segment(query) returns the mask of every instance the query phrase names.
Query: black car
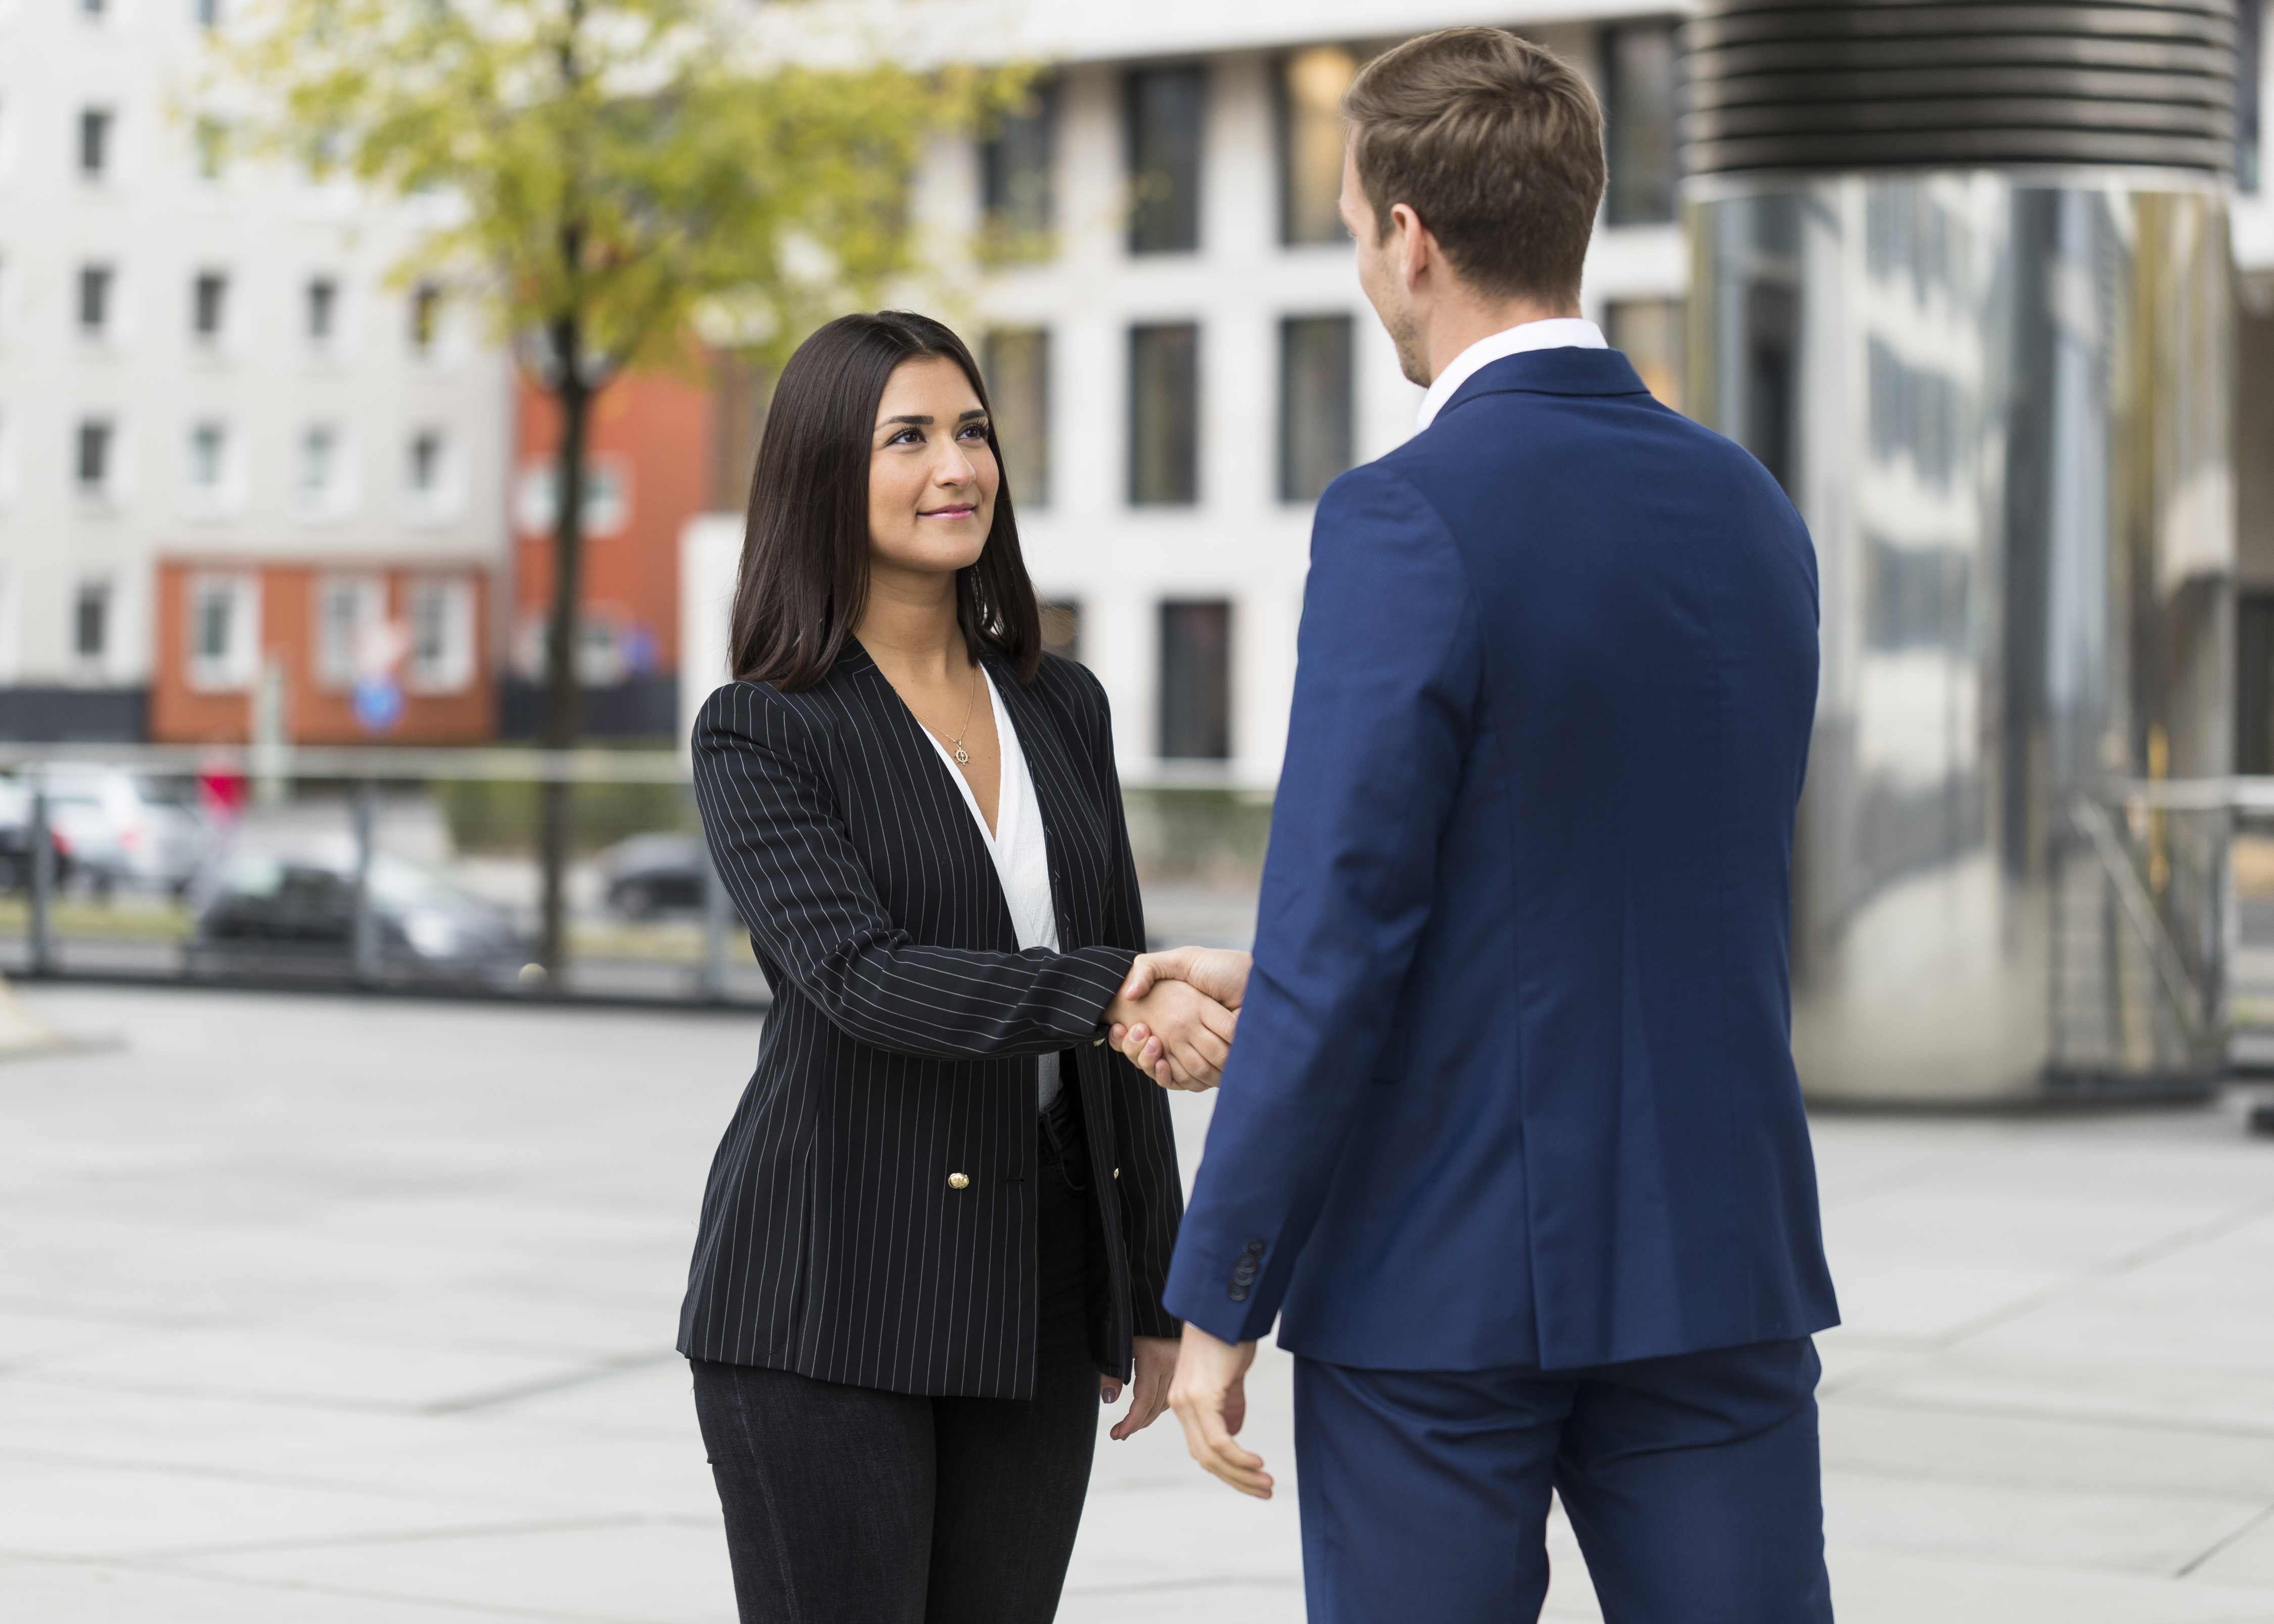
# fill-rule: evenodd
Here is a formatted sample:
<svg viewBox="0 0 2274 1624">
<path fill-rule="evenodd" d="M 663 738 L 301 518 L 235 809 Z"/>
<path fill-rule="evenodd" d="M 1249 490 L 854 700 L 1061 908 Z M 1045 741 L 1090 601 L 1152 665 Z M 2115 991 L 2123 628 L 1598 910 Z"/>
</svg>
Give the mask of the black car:
<svg viewBox="0 0 2274 1624">
<path fill-rule="evenodd" d="M 648 919 L 675 913 L 698 913 L 703 909 L 709 855 L 701 835 L 680 833 L 646 833 L 630 837 L 601 852 L 598 859 L 606 904 L 612 911 L 631 919 Z"/>
<path fill-rule="evenodd" d="M 231 856 L 200 888 L 200 906 L 187 951 L 186 970 L 192 976 L 344 981 L 355 975 L 356 880 L 352 856 L 342 853 L 245 852 Z M 372 861 L 370 895 L 377 940 L 376 979 L 392 984 L 501 986 L 515 983 L 534 954 L 533 944 L 510 911 L 466 891 L 430 869 L 384 853 Z"/>
</svg>

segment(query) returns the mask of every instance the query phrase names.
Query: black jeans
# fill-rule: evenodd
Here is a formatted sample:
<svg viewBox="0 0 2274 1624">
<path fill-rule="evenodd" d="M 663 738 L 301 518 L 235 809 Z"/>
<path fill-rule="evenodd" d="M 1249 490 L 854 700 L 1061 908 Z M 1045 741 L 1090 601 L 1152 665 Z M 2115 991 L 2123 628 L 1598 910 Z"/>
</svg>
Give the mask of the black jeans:
<svg viewBox="0 0 2274 1624">
<path fill-rule="evenodd" d="M 1085 1319 L 1087 1159 L 1059 1112 L 1045 1121 L 1039 1160 L 1039 1320 L 1034 1399 L 928 1398 L 825 1382 L 789 1372 L 693 1360 L 697 1416 L 720 1496 L 742 1624 L 1045 1624 L 1055 1616 L 1088 1486 L 1099 1410 L 1099 1375 L 1089 1349 Z"/>
</svg>

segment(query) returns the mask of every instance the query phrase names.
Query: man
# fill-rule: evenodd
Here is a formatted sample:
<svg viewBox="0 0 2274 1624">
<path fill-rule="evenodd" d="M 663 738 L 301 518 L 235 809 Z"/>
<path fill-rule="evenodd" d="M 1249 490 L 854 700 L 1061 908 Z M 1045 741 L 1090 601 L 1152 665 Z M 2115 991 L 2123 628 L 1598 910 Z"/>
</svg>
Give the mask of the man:
<svg viewBox="0 0 2274 1624">
<path fill-rule="evenodd" d="M 1796 1624 L 1827 1620 L 1811 1333 L 1834 1324 L 1807 1128 L 1788 1049 L 1788 861 L 1816 696 L 1816 569 L 1808 535 L 1773 478 L 1742 450 L 1660 405 L 1578 310 L 1580 270 L 1604 180 L 1599 108 L 1583 80 L 1552 55 L 1500 31 L 1472 27 L 1417 39 L 1373 63 L 1346 98 L 1352 131 L 1342 200 L 1365 290 L 1425 397 L 1414 440 L 1335 482 L 1318 508 L 1291 731 L 1264 878 L 1253 974 L 1242 994 L 1238 960 L 1194 955 L 1147 960 L 1151 974 L 1186 974 L 1244 1007 L 1164 1300 L 1187 1324 L 1171 1398 L 1201 1464 L 1246 1493 L 1270 1493 L 1263 1462 L 1238 1445 L 1242 1374 L 1275 1318 L 1296 1362 L 1297 1446 L 1309 1610 L 1323 1624 L 1531 1620 L 1546 1594 L 1549 1490 L 1560 1491 L 1608 1618 L 1628 1624 Z"/>
</svg>

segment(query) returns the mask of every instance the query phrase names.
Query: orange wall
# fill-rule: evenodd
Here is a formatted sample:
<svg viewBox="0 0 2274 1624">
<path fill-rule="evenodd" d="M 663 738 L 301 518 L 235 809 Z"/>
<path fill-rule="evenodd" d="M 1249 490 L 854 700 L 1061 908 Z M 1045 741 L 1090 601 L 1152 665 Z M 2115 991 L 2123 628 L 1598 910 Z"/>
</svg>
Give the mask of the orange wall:
<svg viewBox="0 0 2274 1624">
<path fill-rule="evenodd" d="M 156 662 L 150 699 L 150 737 L 161 742 L 245 742 L 250 739 L 252 691 L 217 693 L 195 691 L 187 685 L 188 582 L 206 571 L 257 574 L 260 578 L 260 631 L 263 651 L 280 657 L 286 674 L 287 733 L 291 741 L 306 744 L 454 744 L 487 741 L 495 735 L 496 680 L 489 637 L 490 588 L 487 571 L 443 567 L 407 569 L 375 564 L 279 565 L 240 559 L 163 559 L 157 567 Z M 407 694 L 402 719 L 383 735 L 366 732 L 355 718 L 350 693 L 324 688 L 317 672 L 313 620 L 315 584 L 320 575 L 351 571 L 386 577 L 388 615 L 400 619 L 406 609 L 408 583 L 416 577 L 447 575 L 474 581 L 474 668 L 468 688 L 452 695 Z"/>
<path fill-rule="evenodd" d="M 674 671 L 678 657 L 678 542 L 684 521 L 709 507 L 713 450 L 712 390 L 706 375 L 644 372 L 620 379 L 603 392 L 595 405 L 591 451 L 595 461 L 612 462 L 629 476 L 628 522 L 619 533 L 585 539 L 583 600 L 588 615 L 640 626 L 653 641 L 655 671 Z M 516 501 L 512 633 L 520 647 L 523 628 L 549 613 L 554 575 L 551 537 L 523 532 Z M 513 491 L 531 468 L 549 466 L 557 453 L 560 413 L 550 397 L 523 383 L 518 391 Z"/>
</svg>

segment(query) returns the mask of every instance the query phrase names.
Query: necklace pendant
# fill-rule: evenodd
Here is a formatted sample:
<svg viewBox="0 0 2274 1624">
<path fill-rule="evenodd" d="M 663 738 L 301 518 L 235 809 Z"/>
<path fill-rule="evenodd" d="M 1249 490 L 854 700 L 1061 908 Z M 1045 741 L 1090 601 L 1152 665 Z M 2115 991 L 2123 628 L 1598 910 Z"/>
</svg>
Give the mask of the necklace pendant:
<svg viewBox="0 0 2274 1624">
<path fill-rule="evenodd" d="M 967 750 L 959 745 L 953 752 L 954 758 L 959 764 L 968 764 L 970 758 Z"/>
</svg>

